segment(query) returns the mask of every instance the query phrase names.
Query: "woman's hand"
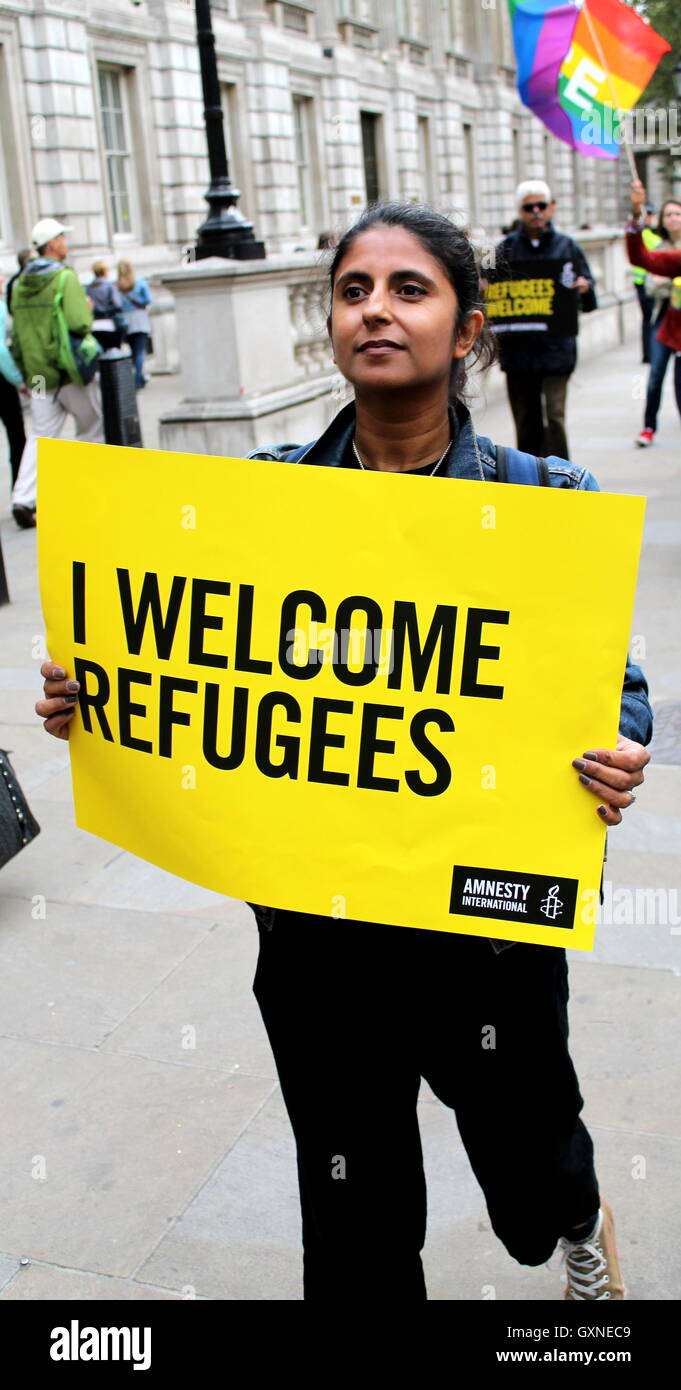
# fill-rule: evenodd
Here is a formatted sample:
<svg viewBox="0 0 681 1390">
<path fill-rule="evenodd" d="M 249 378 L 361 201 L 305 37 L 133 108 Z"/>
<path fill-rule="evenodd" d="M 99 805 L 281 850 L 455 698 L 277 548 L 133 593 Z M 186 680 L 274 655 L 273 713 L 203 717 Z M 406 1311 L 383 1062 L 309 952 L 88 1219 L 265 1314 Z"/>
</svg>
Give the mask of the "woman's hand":
<svg viewBox="0 0 681 1390">
<path fill-rule="evenodd" d="M 78 682 L 68 678 L 65 669 L 48 660 L 41 667 L 41 675 L 45 678 L 43 687 L 45 698 L 36 702 L 35 711 L 43 719 L 45 730 L 56 737 L 68 740 L 70 723 L 74 712 L 80 687 Z"/>
<path fill-rule="evenodd" d="M 605 825 L 612 826 L 619 824 L 622 819 L 621 811 L 627 809 L 636 799 L 632 789 L 642 784 L 644 778 L 642 769 L 650 762 L 650 754 L 644 746 L 620 735 L 615 750 L 596 750 L 588 752 L 573 761 L 573 766 L 579 774 L 579 780 L 587 790 L 599 799 L 597 811 Z"/>
<path fill-rule="evenodd" d="M 646 189 L 641 180 L 638 179 L 632 182 L 631 189 L 631 202 L 632 210 L 635 216 L 640 216 L 647 201 Z"/>
</svg>

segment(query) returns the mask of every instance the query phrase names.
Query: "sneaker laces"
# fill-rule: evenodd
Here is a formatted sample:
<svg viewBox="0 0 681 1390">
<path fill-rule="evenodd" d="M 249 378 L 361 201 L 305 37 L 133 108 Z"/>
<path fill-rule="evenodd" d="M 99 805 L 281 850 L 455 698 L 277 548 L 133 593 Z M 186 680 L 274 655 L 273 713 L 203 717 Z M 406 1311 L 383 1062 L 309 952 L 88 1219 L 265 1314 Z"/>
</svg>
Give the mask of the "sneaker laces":
<svg viewBox="0 0 681 1390">
<path fill-rule="evenodd" d="M 609 1282 L 609 1276 L 607 1272 L 607 1261 L 599 1239 L 603 1224 L 603 1213 L 599 1210 L 599 1217 L 595 1230 L 588 1239 L 582 1242 L 571 1242 L 562 1237 L 560 1242 L 562 1249 L 570 1300 L 610 1300 L 610 1291 L 605 1287 Z"/>
</svg>

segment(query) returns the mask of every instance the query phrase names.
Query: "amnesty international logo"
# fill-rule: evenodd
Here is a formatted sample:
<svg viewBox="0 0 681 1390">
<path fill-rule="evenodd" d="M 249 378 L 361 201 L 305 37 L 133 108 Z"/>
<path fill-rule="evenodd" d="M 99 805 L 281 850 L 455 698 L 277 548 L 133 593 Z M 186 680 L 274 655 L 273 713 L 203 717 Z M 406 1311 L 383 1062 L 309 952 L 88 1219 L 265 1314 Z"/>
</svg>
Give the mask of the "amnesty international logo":
<svg viewBox="0 0 681 1390">
<path fill-rule="evenodd" d="M 560 884 L 555 884 L 549 889 L 546 897 L 542 900 L 540 909 L 543 915 L 549 920 L 553 920 L 562 915 L 564 905 L 558 896 L 560 888 Z"/>
<path fill-rule="evenodd" d="M 450 901 L 450 912 L 464 916 L 492 918 L 525 925 L 552 926 L 559 930 L 570 930 L 574 928 L 578 880 L 557 875 L 544 875 L 527 872 L 476 866 L 454 865 Z"/>
</svg>

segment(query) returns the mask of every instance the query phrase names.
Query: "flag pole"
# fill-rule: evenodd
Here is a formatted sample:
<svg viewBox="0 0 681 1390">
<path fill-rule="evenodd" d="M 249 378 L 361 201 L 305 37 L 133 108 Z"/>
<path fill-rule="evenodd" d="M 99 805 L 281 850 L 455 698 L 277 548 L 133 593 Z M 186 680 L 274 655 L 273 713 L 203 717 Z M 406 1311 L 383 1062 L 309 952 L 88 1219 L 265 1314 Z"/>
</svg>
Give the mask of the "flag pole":
<svg viewBox="0 0 681 1390">
<path fill-rule="evenodd" d="M 585 0 L 582 9 L 591 37 L 596 49 L 602 66 L 605 73 L 615 111 L 619 110 L 614 84 L 605 58 L 599 36 L 593 24 L 589 11 L 588 0 Z M 637 181 L 639 177 L 633 149 L 628 137 L 625 126 L 623 141 L 633 181 Z"/>
</svg>

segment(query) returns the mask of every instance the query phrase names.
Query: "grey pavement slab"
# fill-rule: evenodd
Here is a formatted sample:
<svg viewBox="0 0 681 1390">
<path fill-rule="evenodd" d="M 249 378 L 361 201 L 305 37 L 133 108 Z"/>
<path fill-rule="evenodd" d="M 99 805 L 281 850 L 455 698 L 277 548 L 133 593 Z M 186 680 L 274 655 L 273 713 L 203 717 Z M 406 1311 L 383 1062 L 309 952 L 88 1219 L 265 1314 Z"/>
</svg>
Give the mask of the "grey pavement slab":
<svg viewBox="0 0 681 1390">
<path fill-rule="evenodd" d="M 25 897 L 31 900 L 35 894 L 44 894 L 48 899 L 65 901 L 71 897 L 94 872 L 122 853 L 119 847 L 76 827 L 72 804 L 55 804 L 40 796 L 30 798 L 31 809 L 41 827 L 41 833 L 2 869 L 2 894 L 14 897 Z M 17 762 L 15 769 L 21 782 L 20 767 Z"/>
<path fill-rule="evenodd" d="M 19 1267 L 0 1293 L 0 1301 L 144 1301 L 177 1301 L 193 1295 L 179 1291 L 163 1289 L 133 1281 L 92 1274 L 78 1270 L 65 1269 L 60 1266 L 30 1262 L 28 1266 Z"/>
<path fill-rule="evenodd" d="M 679 936 L 671 934 L 672 928 L 660 921 L 650 920 L 647 912 L 648 896 L 651 891 L 659 893 L 659 888 L 642 890 L 633 880 L 626 884 L 616 877 L 613 898 L 612 918 L 618 911 L 618 903 L 624 893 L 627 897 L 622 912 L 626 911 L 628 921 L 624 923 L 612 920 L 598 926 L 596 930 L 595 948 L 589 959 L 597 963 L 627 965 L 658 969 L 669 969 L 678 978 L 681 974 Z M 629 921 L 632 903 L 635 912 L 642 891 L 647 895 L 639 920 Z M 569 952 L 569 956 L 576 960 L 584 960 L 584 953 Z M 681 909 L 681 894 L 674 901 Z"/>
<path fill-rule="evenodd" d="M 202 1189 L 147 1260 L 135 1271 L 138 1279 L 168 1287 L 196 1286 L 197 1295 L 213 1299 L 244 1300 L 294 1300 L 302 1297 L 301 1223 L 296 1178 L 295 1146 L 281 1097 L 276 1091 Z"/>
<path fill-rule="evenodd" d="M 133 1053 L 203 1069 L 209 1068 L 260 1076 L 276 1081 L 276 1071 L 269 1043 L 252 990 L 258 951 L 258 934 L 248 921 L 212 929 L 109 1034 L 104 1045 L 107 1051 Z"/>
<path fill-rule="evenodd" d="M 228 898 L 173 875 L 125 851 L 89 877 L 72 896 L 72 900 L 85 903 L 90 902 L 113 908 L 196 916 L 212 921 L 252 920 L 251 910 L 238 900 Z"/>
<path fill-rule="evenodd" d="M 609 965 L 595 966 L 591 961 L 572 958 L 569 969 L 571 1033 L 571 1053 L 581 1079 L 600 1077 L 604 1082 L 619 1078 L 632 1079 L 647 1075 L 652 1080 L 680 1059 L 681 1025 L 681 979 L 668 971 Z M 673 1104 L 674 1121 L 663 1127 L 665 1132 L 681 1136 L 681 1114 L 677 1103 Z M 647 1108 L 643 1104 L 639 1117 L 640 1128 Z M 612 1124 L 611 1118 L 599 1114 L 596 1118 Z"/>
<path fill-rule="evenodd" d="M 668 813 L 659 814 L 642 808 L 637 810 L 636 815 L 623 818 L 622 824 L 612 833 L 619 853 L 628 851 L 644 852 L 648 851 L 676 856 L 678 865 L 679 847 L 681 843 L 681 816 Z"/>
<path fill-rule="evenodd" d="M 0 1044 L 3 1081 L 3 1126 L 0 1135 L 0 1167 L 4 1175 L 0 1200 L 0 1228 L 5 1251 L 104 1274 L 129 1276 L 164 1234 L 270 1094 L 273 1083 L 257 1078 L 198 1071 L 192 1068 L 64 1046 L 5 1039 Z"/>
<path fill-rule="evenodd" d="M 0 1254 L 0 1290 L 3 1290 L 14 1278 L 19 1267 L 19 1263 L 16 1257 Z"/>
<path fill-rule="evenodd" d="M 0 1034 L 88 1048 L 99 1047 L 200 943 L 210 925 L 177 916 L 168 921 L 148 913 L 119 911 L 112 923 L 110 911 L 100 906 L 79 907 L 46 901 L 44 917 L 33 918 L 29 902 L 3 897 L 0 925 L 0 952 L 3 964 L 0 982 Z M 182 1060 L 179 1026 L 170 1060 Z"/>
</svg>

